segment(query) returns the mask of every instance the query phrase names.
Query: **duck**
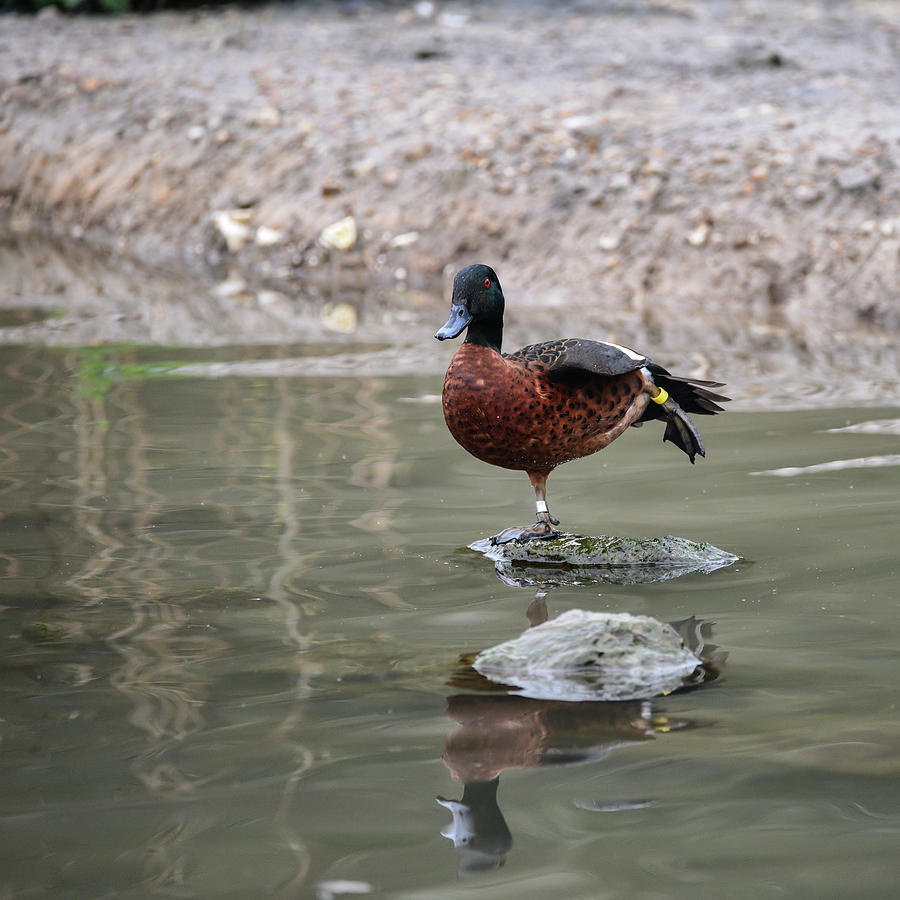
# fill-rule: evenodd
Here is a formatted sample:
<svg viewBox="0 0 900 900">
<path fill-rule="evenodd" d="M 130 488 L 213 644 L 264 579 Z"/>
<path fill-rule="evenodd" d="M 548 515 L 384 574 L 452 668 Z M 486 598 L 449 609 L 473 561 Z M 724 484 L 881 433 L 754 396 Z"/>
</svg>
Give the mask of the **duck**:
<svg viewBox="0 0 900 900">
<path fill-rule="evenodd" d="M 614 343 L 580 338 L 566 338 L 528 345 L 509 354 L 501 351 L 506 299 L 495 271 L 489 265 L 475 264 L 461 269 L 454 278 L 449 319 L 433 336 L 440 341 L 456 338 L 465 330 L 467 335 L 449 363 L 442 389 L 442 411 L 451 436 L 471 455 L 491 465 L 526 472 L 535 493 L 536 520 L 532 525 L 508 527 L 490 539 L 495 544 L 559 537 L 559 520 L 551 515 L 547 501 L 547 478 L 557 466 L 602 450 L 632 427 L 658 420 L 665 423 L 663 438 L 683 451 L 693 464 L 697 456 L 706 457 L 704 444 L 690 414 L 711 415 L 724 411 L 720 404 L 731 399 L 715 391 L 725 383 L 677 376 L 635 350 Z"/>
</svg>

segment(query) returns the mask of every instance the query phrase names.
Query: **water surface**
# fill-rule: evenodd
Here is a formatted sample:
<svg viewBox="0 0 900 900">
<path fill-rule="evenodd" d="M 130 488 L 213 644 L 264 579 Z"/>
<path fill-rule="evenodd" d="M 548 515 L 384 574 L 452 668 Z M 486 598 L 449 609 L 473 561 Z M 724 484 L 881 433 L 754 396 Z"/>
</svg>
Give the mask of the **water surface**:
<svg viewBox="0 0 900 900">
<path fill-rule="evenodd" d="M 0 897 L 327 897 L 353 890 L 390 898 L 894 896 L 900 823 L 900 729 L 897 718 L 898 574 L 896 499 L 900 485 L 898 407 L 730 413 L 701 423 L 710 456 L 693 467 L 650 426 L 631 433 L 598 456 L 567 465 L 549 480 L 551 506 L 569 531 L 628 535 L 677 534 L 732 550 L 743 558 L 733 567 L 653 584 L 564 584 L 545 597 L 551 616 L 573 607 L 707 620 L 728 660 L 717 682 L 642 703 L 553 705 L 476 691 L 459 658 L 524 630 L 535 590 L 507 585 L 466 544 L 531 516 L 532 494 L 524 475 L 496 470 L 469 458 L 447 435 L 436 400 L 439 376 L 313 375 L 278 358 L 348 352 L 322 345 L 268 350 L 272 374 L 235 374 L 231 364 L 264 355 L 258 348 L 180 350 L 0 348 L 0 612 L 3 788 Z M 469 848 L 453 848 L 453 802 L 465 797 L 454 834 L 470 833 Z"/>
</svg>

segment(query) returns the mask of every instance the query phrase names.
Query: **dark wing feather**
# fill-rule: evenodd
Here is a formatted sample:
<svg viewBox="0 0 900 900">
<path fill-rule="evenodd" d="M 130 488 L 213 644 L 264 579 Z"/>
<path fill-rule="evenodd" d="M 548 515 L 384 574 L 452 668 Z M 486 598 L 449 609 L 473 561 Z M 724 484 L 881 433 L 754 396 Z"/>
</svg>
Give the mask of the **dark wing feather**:
<svg viewBox="0 0 900 900">
<path fill-rule="evenodd" d="M 590 340 L 570 338 L 561 340 L 526 346 L 508 356 L 509 358 L 530 362 L 540 362 L 546 364 L 548 377 L 561 379 L 584 372 L 605 376 L 621 375 L 640 368 L 650 362 L 648 358 L 615 344 Z"/>
</svg>

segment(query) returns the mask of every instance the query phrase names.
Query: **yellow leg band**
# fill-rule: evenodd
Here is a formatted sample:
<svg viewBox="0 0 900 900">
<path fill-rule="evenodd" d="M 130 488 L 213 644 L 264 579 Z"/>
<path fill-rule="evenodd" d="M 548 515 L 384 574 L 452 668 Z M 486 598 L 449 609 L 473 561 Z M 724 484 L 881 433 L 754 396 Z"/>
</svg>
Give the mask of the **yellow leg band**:
<svg viewBox="0 0 900 900">
<path fill-rule="evenodd" d="M 661 405 L 665 403 L 669 397 L 668 393 L 664 388 L 659 388 L 659 393 L 655 396 L 651 396 L 651 400 L 656 403 Z"/>
</svg>

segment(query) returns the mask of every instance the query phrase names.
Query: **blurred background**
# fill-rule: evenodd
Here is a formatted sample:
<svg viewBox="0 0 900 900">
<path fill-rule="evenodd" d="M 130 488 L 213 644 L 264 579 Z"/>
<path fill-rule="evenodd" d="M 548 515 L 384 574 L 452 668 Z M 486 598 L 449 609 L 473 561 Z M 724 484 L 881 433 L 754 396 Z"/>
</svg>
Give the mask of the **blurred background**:
<svg viewBox="0 0 900 900">
<path fill-rule="evenodd" d="M 52 3 L 0 3 L 0 711 L 4 770 L 0 897 L 460 897 L 751 897 L 894 896 L 900 816 L 896 698 L 900 274 L 900 23 L 888 0 L 597 0 L 593 2 L 306 2 L 236 6 L 108 0 Z M 714 543 L 741 557 L 734 567 L 652 583 L 560 581 L 545 599 L 552 615 L 573 607 L 710 623 L 727 658 L 720 678 L 693 691 L 620 703 L 548 704 L 491 692 L 467 678 L 465 659 L 524 630 L 535 591 L 504 580 L 468 544 L 532 514 L 526 478 L 471 460 L 446 433 L 438 399 L 452 347 L 430 337 L 445 320 L 454 271 L 477 261 L 495 267 L 507 298 L 505 348 L 568 335 L 632 345 L 678 373 L 728 382 L 729 413 L 700 423 L 710 456 L 691 468 L 649 426 L 552 476 L 550 496 L 566 527 L 591 534 L 678 535 Z"/>
<path fill-rule="evenodd" d="M 509 342 L 525 341 L 553 326 L 567 333 L 606 336 L 656 352 L 693 350 L 695 367 L 740 358 L 740 379 L 783 369 L 792 395 L 807 377 L 829 383 L 838 344 L 842 366 L 858 368 L 866 385 L 843 385 L 863 400 L 876 370 L 892 385 L 897 374 L 893 337 L 900 325 L 897 296 L 900 213 L 897 26 L 892 2 L 644 2 L 464 4 L 347 2 L 216 8 L 145 16 L 68 15 L 64 4 L 2 19 L 3 89 L 0 190 L 6 232 L 50 234 L 79 243 L 78 260 L 66 265 L 40 251 L 42 277 L 67 285 L 61 312 L 78 319 L 80 290 L 94 270 L 82 247 L 205 279 L 185 287 L 174 308 L 155 315 L 142 306 L 164 302 L 156 267 L 142 277 L 155 299 L 130 289 L 129 310 L 110 300 L 112 323 L 93 321 L 94 340 L 164 340 L 182 343 L 353 334 L 417 340 L 440 317 L 453 271 L 476 260 L 495 266 L 509 299 Z M 444 358 L 422 344 L 420 364 L 442 369 Z M 31 262 L 17 278 L 34 277 Z"/>
</svg>

